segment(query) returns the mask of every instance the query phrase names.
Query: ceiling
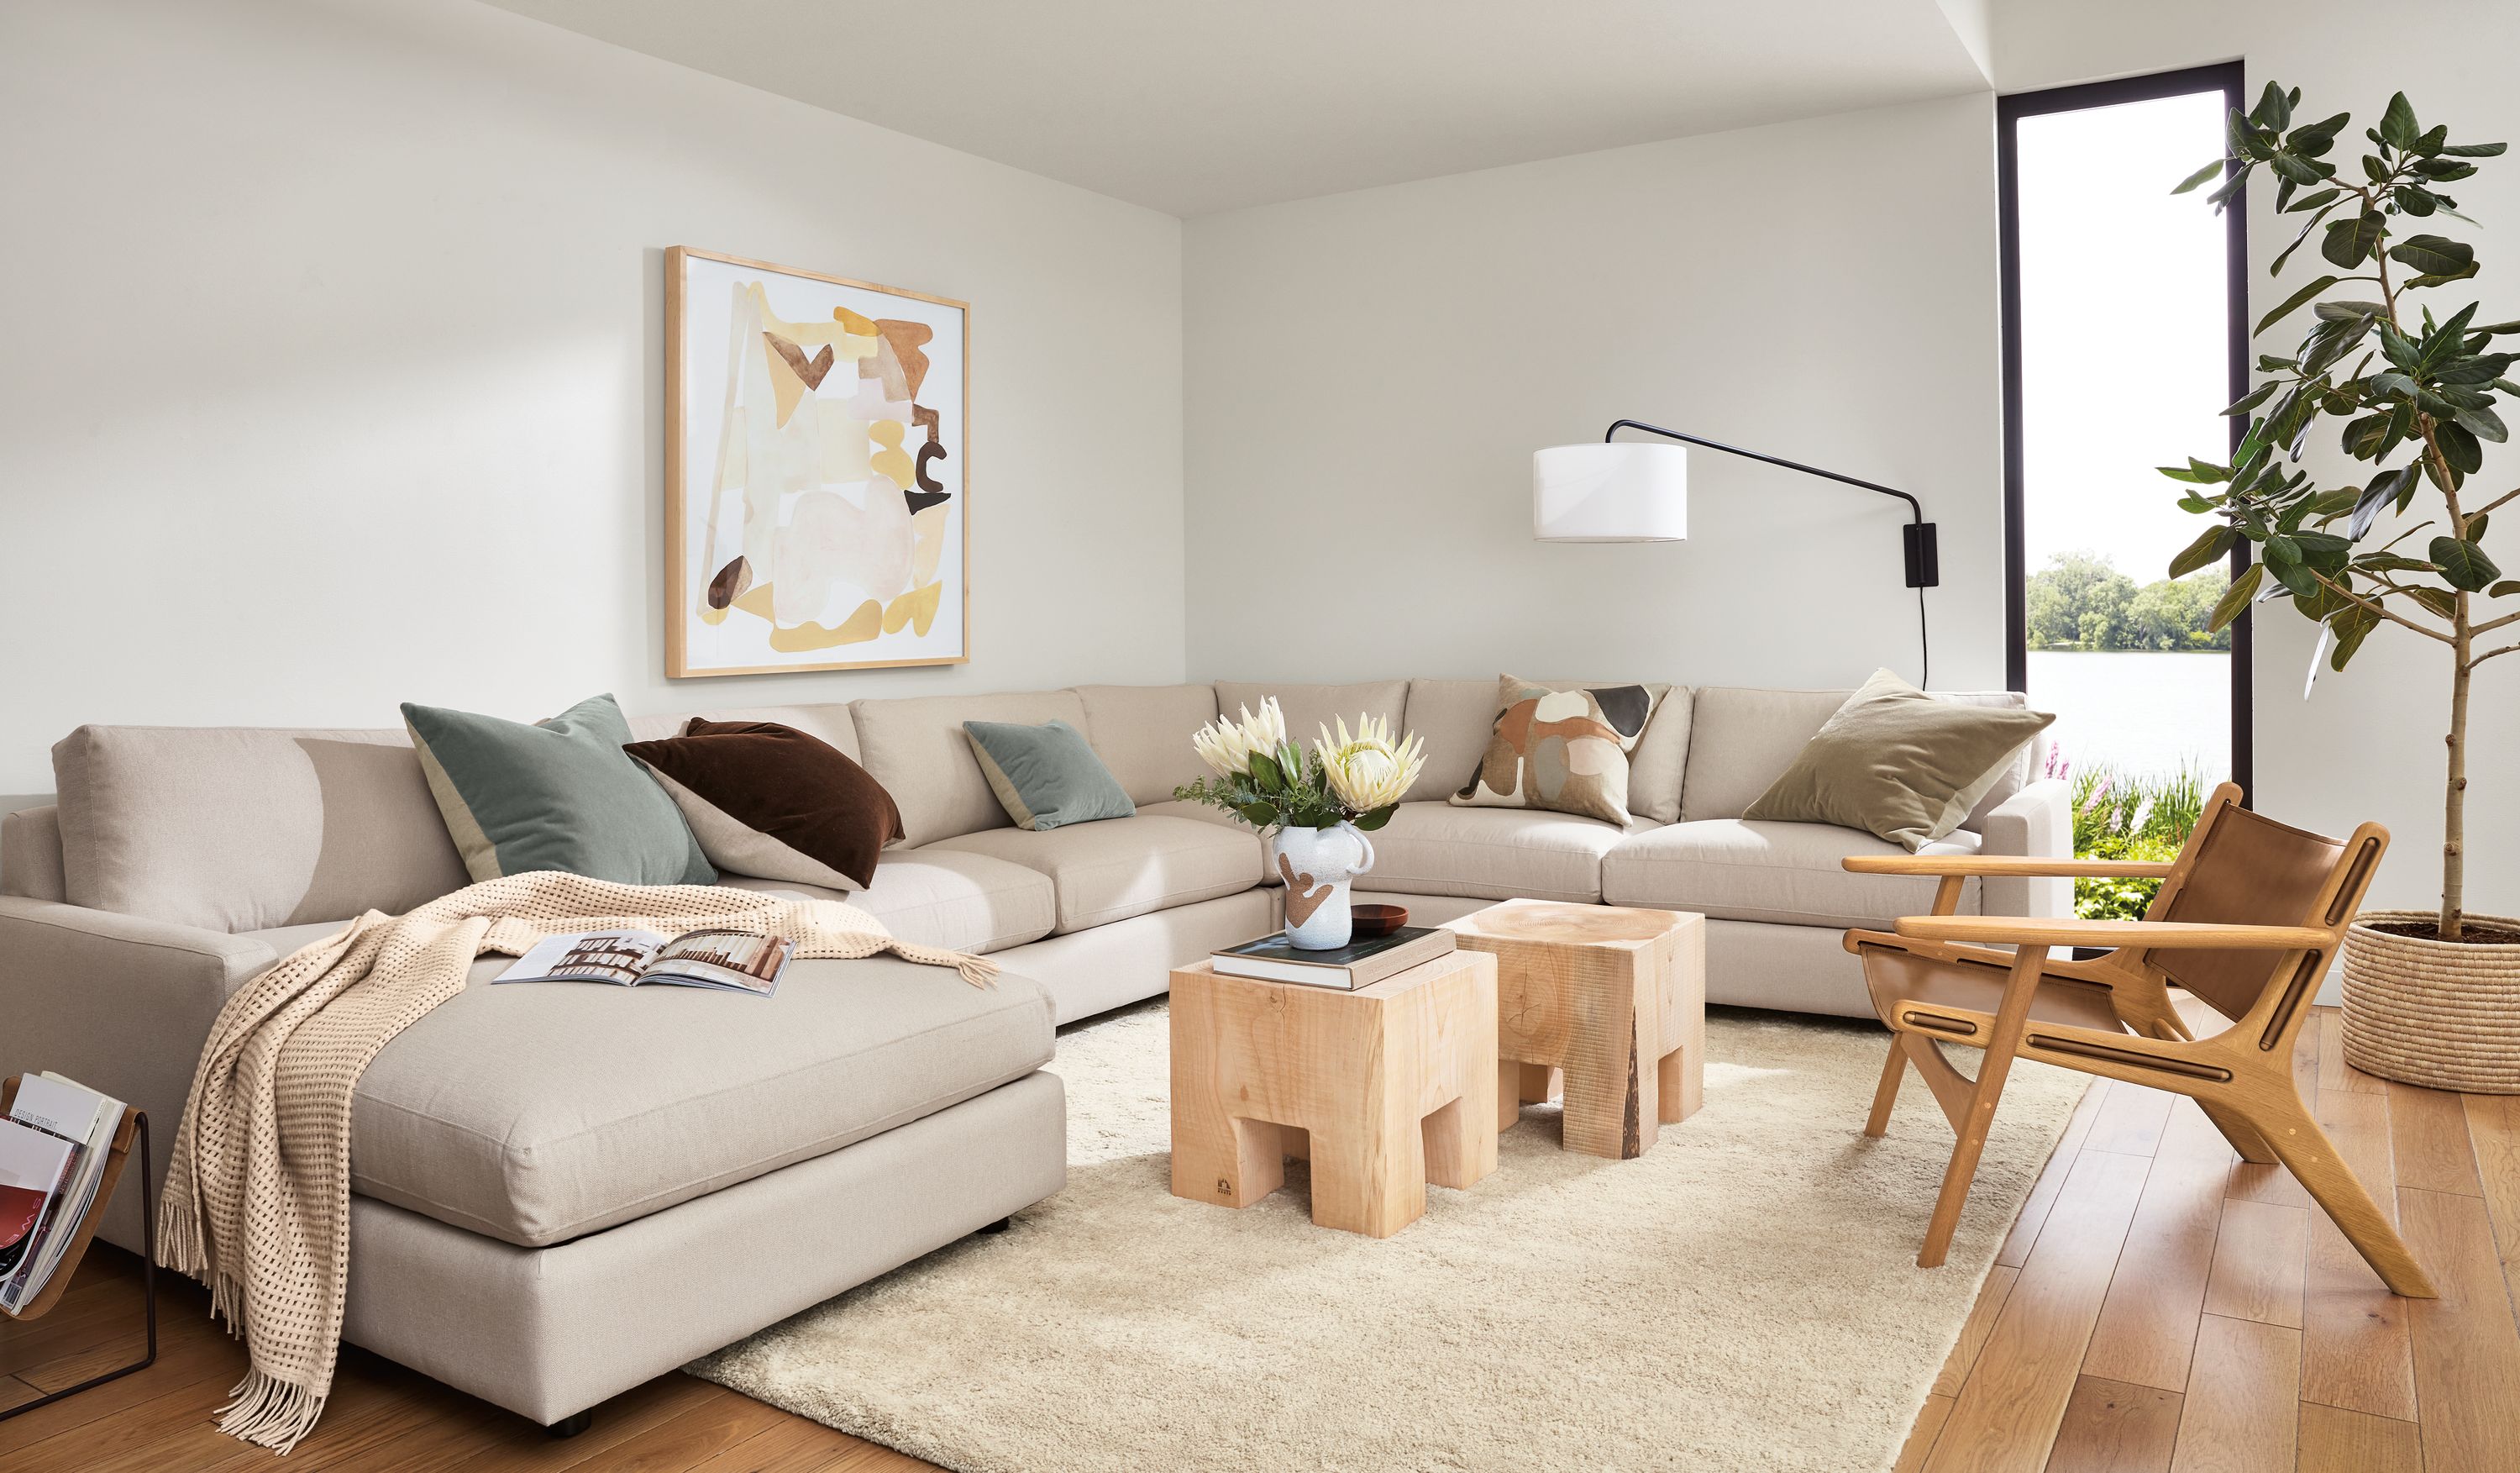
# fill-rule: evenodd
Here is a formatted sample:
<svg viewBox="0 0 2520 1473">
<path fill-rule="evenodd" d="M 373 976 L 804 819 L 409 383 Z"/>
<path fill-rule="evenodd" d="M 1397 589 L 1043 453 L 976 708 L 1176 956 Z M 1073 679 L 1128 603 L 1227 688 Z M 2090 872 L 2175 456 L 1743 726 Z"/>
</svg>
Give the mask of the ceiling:
<svg viewBox="0 0 2520 1473">
<path fill-rule="evenodd" d="M 628 48 L 1182 217 L 1788 118 L 1984 90 L 1987 78 L 1951 16 L 1967 16 L 1971 0 L 1803 0 L 1791 5 L 1674 0 L 489 0 L 502 8 Z"/>
</svg>

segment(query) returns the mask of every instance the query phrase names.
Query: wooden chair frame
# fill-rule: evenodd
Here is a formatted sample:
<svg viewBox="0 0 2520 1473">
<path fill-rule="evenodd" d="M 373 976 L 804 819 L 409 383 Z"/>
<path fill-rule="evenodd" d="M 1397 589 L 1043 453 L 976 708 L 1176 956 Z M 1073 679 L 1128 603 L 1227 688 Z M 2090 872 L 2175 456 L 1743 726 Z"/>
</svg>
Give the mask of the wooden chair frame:
<svg viewBox="0 0 2520 1473">
<path fill-rule="evenodd" d="M 2228 925 L 2158 921 L 2185 885 L 2212 827 L 2239 804 L 2239 789 L 2225 783 L 2213 793 L 2182 853 L 2171 863 L 1953 854 L 1849 856 L 1849 872 L 1938 877 L 1932 914 L 1900 918 L 1893 933 L 1850 930 L 1844 945 L 1860 957 L 1868 946 L 2002 967 L 2008 972 L 1994 1013 L 1903 999 L 1882 1018 L 1894 1036 L 1865 1133 L 1881 1137 L 1910 1065 L 1921 1076 L 1958 1137 L 1916 1263 L 1929 1268 L 1944 1262 L 2012 1060 L 2017 1057 L 2189 1096 L 2246 1161 L 2287 1166 L 2392 1291 L 2406 1297 L 2434 1298 L 2432 1284 L 2385 1213 L 2348 1168 L 2299 1093 L 2292 1070 L 2294 1050 L 2319 982 L 2339 948 L 2389 840 L 2385 827 L 2365 822 L 2351 837 L 2299 925 Z M 2142 921 L 1957 915 L 1963 883 L 1970 877 L 2159 877 L 2164 883 Z M 2245 948 L 2279 952 L 2269 982 L 2246 1013 L 2210 1036 L 2197 1037 L 2173 1006 L 2167 974 L 2148 960 L 2153 949 Z M 2044 977 L 2096 986 L 2128 1034 L 2034 1020 L 2029 1015 Z M 1938 1041 L 1981 1048 L 1986 1059 L 1975 1080 L 1967 1079 L 1935 1046 Z M 2093 959 L 2050 958 L 2051 947 L 2113 947 Z"/>
</svg>

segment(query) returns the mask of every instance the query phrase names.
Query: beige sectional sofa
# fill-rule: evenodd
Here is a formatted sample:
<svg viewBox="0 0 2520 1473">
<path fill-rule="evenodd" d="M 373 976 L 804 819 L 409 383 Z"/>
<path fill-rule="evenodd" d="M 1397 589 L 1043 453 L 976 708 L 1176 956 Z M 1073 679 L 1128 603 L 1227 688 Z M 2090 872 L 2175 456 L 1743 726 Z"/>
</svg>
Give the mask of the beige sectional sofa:
<svg viewBox="0 0 2520 1473">
<path fill-rule="evenodd" d="M 1855 1015 L 1869 1013 L 1839 931 L 1929 909 L 1931 881 L 1845 874 L 1838 858 L 1891 847 L 1858 831 L 1739 819 L 1845 693 L 1670 688 L 1633 758 L 1630 824 L 1443 804 L 1485 745 L 1497 682 L 1416 679 L 1330 686 L 1238 682 L 884 700 L 717 713 L 800 726 L 858 759 L 897 799 L 907 833 L 855 901 L 906 938 L 995 955 L 1006 970 L 994 990 L 893 959 L 799 962 L 771 1003 L 680 990 L 485 987 L 500 960 L 477 965 L 470 989 L 387 1045 L 360 1084 L 354 1108 L 349 1339 L 547 1424 L 1021 1209 L 1064 1182 L 1064 1096 L 1050 1065 L 1056 1026 L 1163 991 L 1168 969 L 1280 923 L 1258 838 L 1240 824 L 1169 796 L 1201 771 L 1186 738 L 1211 716 L 1278 695 L 1295 733 L 1363 711 L 1425 739 L 1427 770 L 1375 842 L 1380 863 L 1358 883 L 1436 923 L 1511 896 L 1698 910 L 1708 914 L 1711 1001 Z M 461 886 L 466 877 L 401 731 L 82 727 L 55 748 L 58 806 L 10 813 L 0 825 L 0 1072 L 51 1068 L 149 1109 L 162 1155 L 182 1108 L 196 1053 L 225 996 L 261 968 L 370 907 L 395 913 Z M 962 721 L 1056 719 L 1083 730 L 1140 806 L 1136 816 L 1030 834 L 1011 826 L 968 749 Z M 2040 780 L 2030 752 L 1946 846 L 1973 852 L 2062 854 L 2071 835 L 2061 783 Z M 2057 915 L 2069 902 L 2060 881 L 1973 882 L 1961 909 Z M 136 1247 L 137 1203 L 122 1199 L 105 1234 Z M 677 730 L 681 716 L 634 719 L 641 738 Z"/>
</svg>

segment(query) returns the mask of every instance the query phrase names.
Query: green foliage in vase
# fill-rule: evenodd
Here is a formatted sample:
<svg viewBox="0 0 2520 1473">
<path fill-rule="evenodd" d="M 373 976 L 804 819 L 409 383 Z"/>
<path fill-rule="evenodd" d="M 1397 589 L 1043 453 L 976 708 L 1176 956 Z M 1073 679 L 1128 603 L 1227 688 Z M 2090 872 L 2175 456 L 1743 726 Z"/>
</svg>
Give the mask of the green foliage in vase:
<svg viewBox="0 0 2520 1473">
<path fill-rule="evenodd" d="M 2491 513 L 2520 493 L 2481 494 L 2469 483 L 2484 470 L 2485 446 L 2508 440 L 2496 396 L 2520 394 L 2509 377 L 2520 321 L 2480 322 L 2479 302 L 2435 310 L 2432 294 L 2461 296 L 2480 268 L 2473 246 L 2441 233 L 2453 220 L 2472 227 L 2445 187 L 2473 175 L 2504 143 L 2451 143 L 2446 126 L 2424 127 L 2404 92 L 2391 98 L 2357 163 L 2346 167 L 2330 157 L 2353 117 L 2349 113 L 2296 123 L 2301 92 L 2271 82 L 2252 110 L 2228 117 L 2228 154 L 2177 186 L 2181 194 L 2220 179 L 2209 201 L 2228 209 L 2259 170 L 2274 177 L 2276 210 L 2303 222 L 2271 266 L 2276 276 L 2310 243 L 2325 265 L 2257 322 L 2259 336 L 2309 307 L 2308 327 L 2294 349 L 2258 355 L 2259 384 L 2225 412 L 2250 418 L 2232 458 L 2161 469 L 2189 487 L 2179 504 L 2216 522 L 2169 564 L 2173 579 L 2222 561 L 2238 545 L 2252 544 L 2256 560 L 2234 578 L 2210 620 L 2221 630 L 2255 601 L 2287 598 L 2301 615 L 2322 624 L 2321 652 L 2341 671 L 2383 624 L 2449 646 L 2452 660 L 2439 937 L 2456 942 L 2463 932 L 2467 728 L 2471 675 L 2483 663 L 2520 650 L 2520 641 L 2494 646 L 2484 637 L 2520 621 L 2520 610 L 2496 612 L 2520 586 L 2504 576 L 2484 547 Z M 2371 470 L 2331 485 L 2301 463 L 2321 425 L 2330 424 L 2344 455 Z M 2428 516 L 2372 544 L 2384 512 L 2402 520 L 2423 495 Z"/>
</svg>

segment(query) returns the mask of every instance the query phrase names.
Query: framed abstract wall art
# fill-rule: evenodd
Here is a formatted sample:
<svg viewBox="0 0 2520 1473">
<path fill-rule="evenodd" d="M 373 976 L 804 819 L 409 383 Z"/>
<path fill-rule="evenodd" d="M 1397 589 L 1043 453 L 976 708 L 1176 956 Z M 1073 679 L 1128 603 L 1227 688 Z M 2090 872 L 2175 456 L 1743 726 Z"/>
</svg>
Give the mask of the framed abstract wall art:
<svg viewBox="0 0 2520 1473">
<path fill-rule="evenodd" d="M 679 246 L 666 257 L 667 675 L 679 677 L 965 663 L 969 657 L 968 560 L 968 303 Z"/>
</svg>

